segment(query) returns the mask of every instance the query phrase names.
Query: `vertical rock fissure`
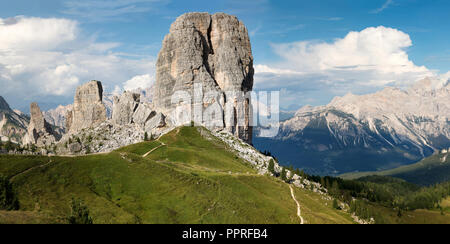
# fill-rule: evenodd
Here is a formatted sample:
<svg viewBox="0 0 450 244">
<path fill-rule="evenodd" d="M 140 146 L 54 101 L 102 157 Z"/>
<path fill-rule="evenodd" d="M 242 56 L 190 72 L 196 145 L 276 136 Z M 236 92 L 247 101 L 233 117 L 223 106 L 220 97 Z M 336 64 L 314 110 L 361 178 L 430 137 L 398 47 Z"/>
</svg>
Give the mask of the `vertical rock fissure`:
<svg viewBox="0 0 450 244">
<path fill-rule="evenodd" d="M 210 22 L 208 27 L 207 30 L 206 36 L 204 36 L 199 30 L 199 33 L 201 37 L 205 47 L 203 51 L 203 65 L 205 66 L 206 70 L 211 77 L 215 82 L 218 85 L 214 75 L 214 67 L 211 67 L 211 63 L 215 64 L 209 60 L 210 56 L 214 55 L 214 49 L 211 41 L 212 21 L 211 16 L 210 18 Z"/>
</svg>

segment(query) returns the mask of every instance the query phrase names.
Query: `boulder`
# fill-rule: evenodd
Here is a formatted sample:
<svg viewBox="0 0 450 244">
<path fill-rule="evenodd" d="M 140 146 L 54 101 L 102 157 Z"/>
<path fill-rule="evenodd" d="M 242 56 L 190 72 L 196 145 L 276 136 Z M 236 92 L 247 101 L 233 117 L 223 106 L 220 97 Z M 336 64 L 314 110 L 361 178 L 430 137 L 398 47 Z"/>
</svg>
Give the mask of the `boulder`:
<svg viewBox="0 0 450 244">
<path fill-rule="evenodd" d="M 71 153 L 77 153 L 81 151 L 82 149 L 82 145 L 79 143 L 72 143 L 68 145 L 68 148 Z"/>
<path fill-rule="evenodd" d="M 156 115 L 156 113 L 152 107 L 148 104 L 144 103 L 142 103 L 138 105 L 138 106 L 132 117 L 133 122 L 143 127 L 145 126 L 146 122 Z"/>
<path fill-rule="evenodd" d="M 154 129 L 159 128 L 161 128 L 165 126 L 166 124 L 165 120 L 165 116 L 161 113 L 158 113 L 148 121 L 145 125 L 145 131 L 150 132 Z"/>
</svg>

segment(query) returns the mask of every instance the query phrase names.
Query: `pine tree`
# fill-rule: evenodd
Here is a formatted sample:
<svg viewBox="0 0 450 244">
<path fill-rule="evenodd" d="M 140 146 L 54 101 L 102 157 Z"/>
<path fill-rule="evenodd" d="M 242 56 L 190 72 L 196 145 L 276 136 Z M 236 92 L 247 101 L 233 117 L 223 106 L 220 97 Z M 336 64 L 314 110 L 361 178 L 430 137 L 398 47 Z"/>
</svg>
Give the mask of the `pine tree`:
<svg viewBox="0 0 450 244">
<path fill-rule="evenodd" d="M 6 151 L 10 151 L 13 150 L 13 143 L 12 143 L 10 138 L 9 138 L 5 145 L 5 149 Z"/>
<path fill-rule="evenodd" d="M 305 173 L 304 170 L 301 170 L 300 175 L 303 179 L 306 179 L 307 178 Z"/>
<path fill-rule="evenodd" d="M 325 180 L 322 176 L 320 179 L 320 184 L 323 185 L 321 186 L 326 188 L 326 185 Z"/>
<path fill-rule="evenodd" d="M 69 223 L 72 224 L 93 224 L 93 220 L 92 219 L 89 215 L 89 209 L 84 204 L 81 200 L 76 200 L 72 197 L 71 208 L 72 212 L 70 217 L 68 219 Z"/>
<path fill-rule="evenodd" d="M 11 183 L 7 178 L 0 175 L 0 209 L 2 210 L 6 210 L 10 211 L 11 210 L 15 210 L 19 209 L 19 201 Z"/>
<path fill-rule="evenodd" d="M 334 199 L 332 205 L 334 209 L 340 210 L 340 207 L 336 199 Z"/>
<path fill-rule="evenodd" d="M 268 167 L 268 171 L 273 175 L 275 175 L 274 164 L 274 163 L 273 159 L 270 159 Z"/>
<path fill-rule="evenodd" d="M 287 173 L 285 168 L 283 166 L 281 174 L 281 179 L 286 182 L 287 182 Z"/>
<path fill-rule="evenodd" d="M 144 137 L 144 141 L 148 141 L 148 134 L 149 133 L 145 132 Z"/>
<path fill-rule="evenodd" d="M 333 181 L 331 188 L 330 193 L 336 197 L 339 197 L 340 193 L 339 189 L 339 185 L 337 181 Z"/>
<path fill-rule="evenodd" d="M 325 183 L 325 188 L 329 189 L 331 186 L 331 185 L 328 178 L 326 178 Z"/>
</svg>

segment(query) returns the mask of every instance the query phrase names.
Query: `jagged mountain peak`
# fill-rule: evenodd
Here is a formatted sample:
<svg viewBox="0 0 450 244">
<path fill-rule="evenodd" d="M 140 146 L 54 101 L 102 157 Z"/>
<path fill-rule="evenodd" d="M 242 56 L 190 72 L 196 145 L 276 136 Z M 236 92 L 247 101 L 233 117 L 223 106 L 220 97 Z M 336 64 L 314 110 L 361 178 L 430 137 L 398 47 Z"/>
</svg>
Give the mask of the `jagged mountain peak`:
<svg viewBox="0 0 450 244">
<path fill-rule="evenodd" d="M 359 119 L 363 119 L 367 117 L 384 117 L 395 114 L 401 117 L 414 115 L 436 117 L 444 117 L 450 114 L 450 92 L 448 88 L 438 84 L 440 80 L 428 78 L 420 81 L 415 84 L 407 91 L 399 88 L 391 87 L 387 87 L 375 93 L 363 95 L 355 95 L 350 93 L 342 97 L 336 97 L 326 106 L 300 108 L 295 115 L 302 115 L 302 113 L 327 109 L 336 109 L 353 115 Z"/>
<path fill-rule="evenodd" d="M 0 140 L 3 141 L 10 140 L 16 143 L 22 142 L 21 141 L 26 132 L 26 127 L 29 122 L 29 118 L 25 115 L 19 111 L 13 111 L 8 104 L 4 98 L 0 95 Z"/>
<path fill-rule="evenodd" d="M 302 167 L 309 166 L 313 172 L 326 174 L 340 172 L 371 169 L 376 170 L 415 162 L 439 149 L 450 147 L 450 89 L 441 82 L 436 78 L 428 78 L 420 81 L 407 90 L 393 87 L 389 87 L 374 93 L 363 95 L 355 95 L 350 93 L 342 97 L 336 97 L 327 105 L 314 107 L 306 106 L 298 110 L 293 118 L 280 123 L 280 130 L 278 136 L 267 141 L 263 139 L 257 140 L 255 144 L 260 150 L 268 150 L 287 163 Z M 321 170 L 320 173 L 313 170 Z"/>
<path fill-rule="evenodd" d="M 6 101 L 1 95 L 0 98 L 0 110 L 9 110 L 7 111 L 11 110 L 11 109 L 9 105 Z"/>
</svg>

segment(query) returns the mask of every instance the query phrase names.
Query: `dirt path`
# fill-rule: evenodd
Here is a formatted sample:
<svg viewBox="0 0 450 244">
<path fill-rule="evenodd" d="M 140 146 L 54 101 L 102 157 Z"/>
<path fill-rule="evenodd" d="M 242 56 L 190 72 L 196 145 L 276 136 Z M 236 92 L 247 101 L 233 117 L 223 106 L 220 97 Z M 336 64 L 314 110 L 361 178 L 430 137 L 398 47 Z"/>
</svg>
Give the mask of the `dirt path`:
<svg viewBox="0 0 450 244">
<path fill-rule="evenodd" d="M 144 158 L 146 157 L 154 151 L 158 149 L 163 146 L 167 146 L 166 145 L 165 143 L 158 140 L 156 140 L 162 144 L 154 148 L 148 152 L 143 155 L 142 157 Z"/>
<path fill-rule="evenodd" d="M 15 175 L 10 178 L 10 181 L 12 181 L 17 177 L 21 175 L 25 174 L 37 168 L 42 168 L 50 164 L 51 162 L 52 164 L 52 160 L 51 159 L 45 164 L 39 165 L 28 169 Z"/>
<path fill-rule="evenodd" d="M 304 221 L 301 215 L 301 211 L 299 202 L 296 199 L 294 193 L 294 191 L 291 185 L 289 185 L 290 191 L 291 191 L 291 195 L 294 201 L 296 202 L 297 206 L 297 215 L 300 219 L 300 221 L 301 223 L 299 224 L 304 224 Z"/>
</svg>

